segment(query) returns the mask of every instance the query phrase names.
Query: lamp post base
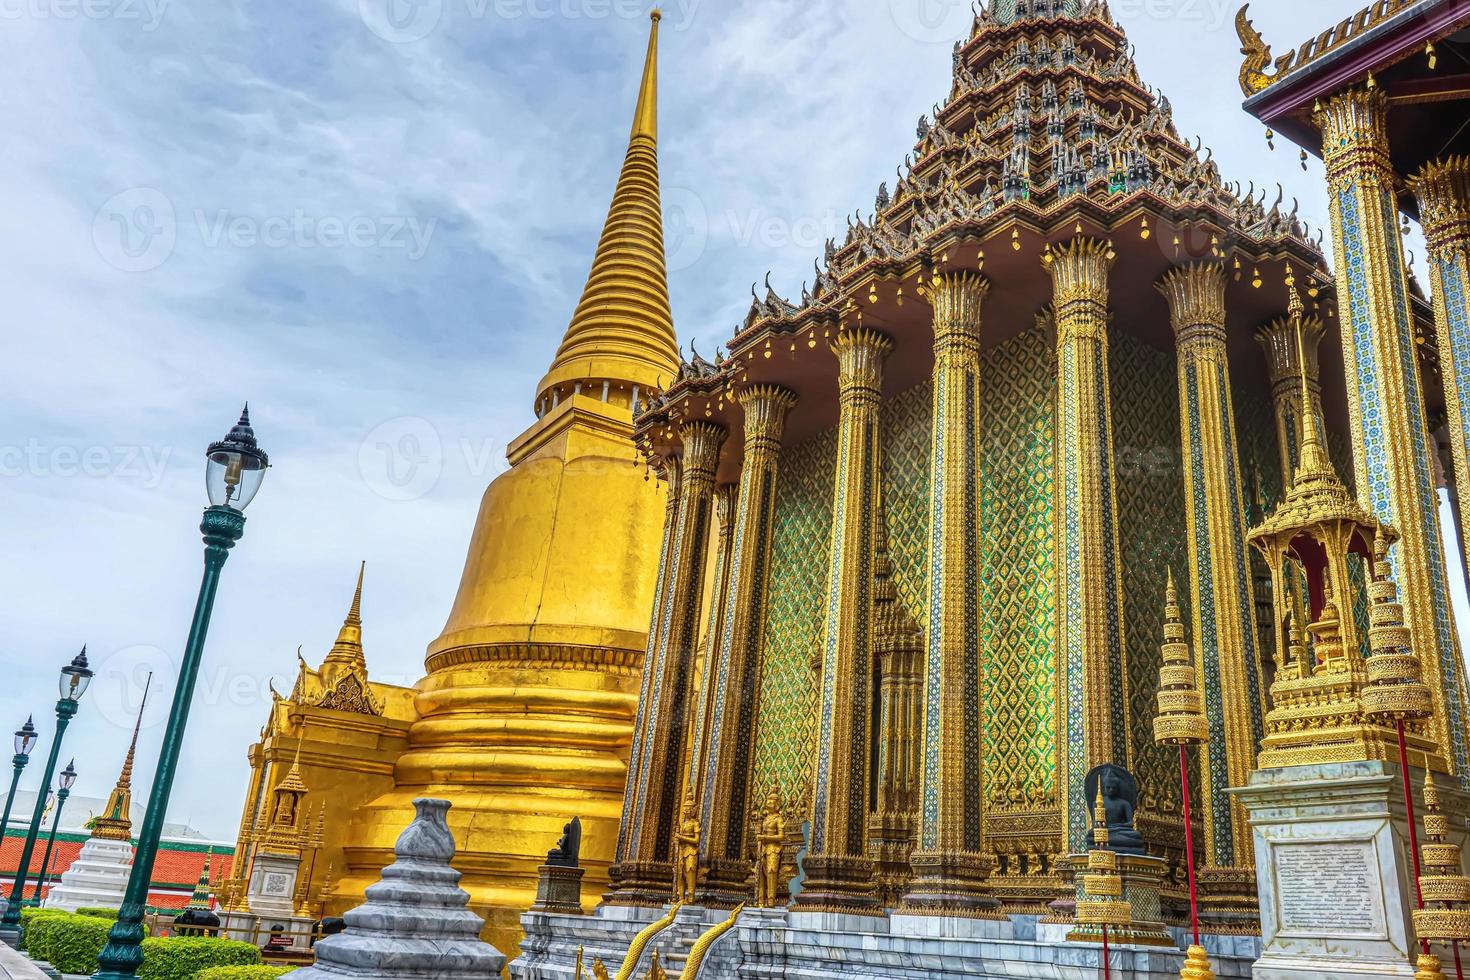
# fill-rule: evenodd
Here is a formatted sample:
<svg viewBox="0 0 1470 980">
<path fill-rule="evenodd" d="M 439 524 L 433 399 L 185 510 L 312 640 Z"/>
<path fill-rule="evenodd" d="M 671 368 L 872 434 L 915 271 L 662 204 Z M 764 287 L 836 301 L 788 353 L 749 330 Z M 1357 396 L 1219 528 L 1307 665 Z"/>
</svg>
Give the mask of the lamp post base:
<svg viewBox="0 0 1470 980">
<path fill-rule="evenodd" d="M 0 941 L 12 948 L 18 949 L 21 937 L 21 933 L 18 928 L 6 927 L 0 924 Z M 0 908 L 2 908 L 7 904 L 4 900 L 0 900 Z"/>
</svg>

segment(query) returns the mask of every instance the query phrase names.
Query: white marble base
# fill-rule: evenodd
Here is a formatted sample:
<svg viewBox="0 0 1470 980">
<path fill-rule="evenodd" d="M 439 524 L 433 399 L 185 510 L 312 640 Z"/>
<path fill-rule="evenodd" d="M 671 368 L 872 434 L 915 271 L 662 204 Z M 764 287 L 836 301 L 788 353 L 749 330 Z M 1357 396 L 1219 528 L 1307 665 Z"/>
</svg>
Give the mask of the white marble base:
<svg viewBox="0 0 1470 980">
<path fill-rule="evenodd" d="M 294 913 L 294 900 L 301 859 L 297 856 L 263 853 L 255 856 L 250 880 L 247 887 L 247 901 L 250 911 L 259 916 L 279 919 L 292 917 Z"/>
<path fill-rule="evenodd" d="M 711 949 L 698 980 L 954 980 L 961 977 L 982 980 L 1098 980 L 1102 951 L 1098 945 L 1039 941 L 1035 917 L 992 920 L 903 915 L 872 917 L 751 908 L 743 913 L 737 925 Z M 521 919 L 526 934 L 519 957 L 509 965 L 513 980 L 573 980 L 577 949 L 583 948 L 585 970 L 595 958 L 616 974 L 635 934 L 664 910 L 603 907 L 590 916 L 563 916 L 529 913 Z M 683 968 L 686 953 L 700 932 L 726 919 L 727 911 L 683 909 L 677 921 L 651 942 L 633 976 L 643 976 L 654 950 L 671 976 Z M 1109 961 L 1115 976 L 1132 980 L 1177 980 L 1183 961 L 1183 951 L 1136 947 L 1112 947 Z M 1246 936 L 1238 942 L 1223 942 L 1211 961 L 1219 978 L 1249 978 L 1257 946 Z"/>
<path fill-rule="evenodd" d="M 130 842 L 107 840 L 93 837 L 85 843 L 76 861 L 62 875 L 59 883 L 47 893 L 42 907 L 75 913 L 79 908 L 98 908 L 119 909 L 123 901 L 132 866 L 134 849 Z"/>
<path fill-rule="evenodd" d="M 1395 771 L 1377 761 L 1266 769 L 1253 774 L 1247 786 L 1232 791 L 1252 815 L 1264 951 L 1254 970 L 1255 980 L 1303 980 L 1328 977 L 1346 979 L 1414 976 L 1408 862 L 1403 842 L 1402 790 Z"/>
</svg>

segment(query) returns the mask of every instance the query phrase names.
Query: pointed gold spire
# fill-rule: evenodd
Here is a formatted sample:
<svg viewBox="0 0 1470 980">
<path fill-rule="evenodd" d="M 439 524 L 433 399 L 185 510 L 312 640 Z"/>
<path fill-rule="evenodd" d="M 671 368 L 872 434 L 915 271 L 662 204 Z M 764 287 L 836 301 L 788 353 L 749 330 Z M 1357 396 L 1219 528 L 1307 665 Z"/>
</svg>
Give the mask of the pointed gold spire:
<svg viewBox="0 0 1470 980">
<path fill-rule="evenodd" d="M 1328 476 L 1334 481 L 1340 482 L 1320 439 L 1319 404 L 1313 400 L 1308 378 L 1305 341 L 1304 306 L 1297 288 L 1294 274 L 1289 273 L 1287 282 L 1289 287 L 1289 315 L 1297 348 L 1298 363 L 1304 366 L 1300 374 L 1301 396 L 1301 445 L 1295 482 L 1301 483 L 1316 477 Z"/>
<path fill-rule="evenodd" d="M 1161 745 L 1189 745 L 1202 743 L 1208 739 L 1208 725 L 1203 706 L 1203 697 L 1199 689 L 1197 673 L 1192 661 L 1182 622 L 1178 596 L 1171 567 L 1167 575 L 1164 635 L 1157 701 L 1158 711 L 1153 723 L 1155 743 Z"/>
<path fill-rule="evenodd" d="M 324 668 L 327 664 L 342 664 L 366 670 L 365 656 L 362 644 L 362 630 L 361 605 L 365 566 L 365 560 L 360 566 L 354 596 L 348 613 L 339 632 L 337 639 L 323 663 Z"/>
<path fill-rule="evenodd" d="M 152 678 L 151 672 L 146 682 L 131 740 L 118 781 L 109 798 L 103 813 L 94 821 L 92 837 L 101 839 L 127 842 L 131 840 L 131 784 L 137 745 Z"/>
<path fill-rule="evenodd" d="M 601 382 L 609 382 L 607 400 L 630 406 L 635 385 L 644 392 L 668 387 L 674 380 L 680 360 L 668 295 L 657 155 L 657 55 L 660 12 L 654 10 L 646 62 L 625 161 L 582 297 L 552 364 L 538 387 L 537 400 L 544 412 L 580 388 L 590 396 L 602 398 Z"/>
</svg>

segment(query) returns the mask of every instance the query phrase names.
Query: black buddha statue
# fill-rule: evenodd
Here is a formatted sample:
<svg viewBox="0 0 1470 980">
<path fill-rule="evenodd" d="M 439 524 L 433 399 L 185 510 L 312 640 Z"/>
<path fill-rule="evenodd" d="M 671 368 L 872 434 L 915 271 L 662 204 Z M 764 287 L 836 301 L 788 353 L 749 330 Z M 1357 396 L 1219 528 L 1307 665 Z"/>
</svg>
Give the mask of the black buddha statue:
<svg viewBox="0 0 1470 980">
<path fill-rule="evenodd" d="M 579 867 L 582 828 L 579 816 L 574 818 L 564 826 L 564 833 L 556 847 L 548 853 L 546 862 L 547 866 L 574 868 Z"/>
<path fill-rule="evenodd" d="M 1135 816 L 1138 808 L 1139 794 L 1137 779 L 1125 768 L 1110 763 L 1094 768 L 1085 778 L 1085 789 L 1089 812 L 1100 791 L 1104 802 L 1109 840 L 1108 848 L 1117 854 L 1146 855 L 1145 843 L 1135 826 Z"/>
</svg>

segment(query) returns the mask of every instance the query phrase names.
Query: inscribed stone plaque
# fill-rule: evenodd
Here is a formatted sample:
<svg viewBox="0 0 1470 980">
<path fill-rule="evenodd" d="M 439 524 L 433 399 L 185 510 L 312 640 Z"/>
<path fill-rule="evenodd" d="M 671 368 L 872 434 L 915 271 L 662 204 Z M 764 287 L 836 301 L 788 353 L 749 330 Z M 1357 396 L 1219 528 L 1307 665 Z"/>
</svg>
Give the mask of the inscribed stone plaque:
<svg viewBox="0 0 1470 980">
<path fill-rule="evenodd" d="M 1373 861 L 1374 853 L 1370 842 L 1355 844 L 1301 844 L 1279 845 L 1273 849 L 1278 890 L 1279 921 L 1283 932 L 1346 935 L 1382 935 L 1384 928 L 1380 886 Z"/>
</svg>

